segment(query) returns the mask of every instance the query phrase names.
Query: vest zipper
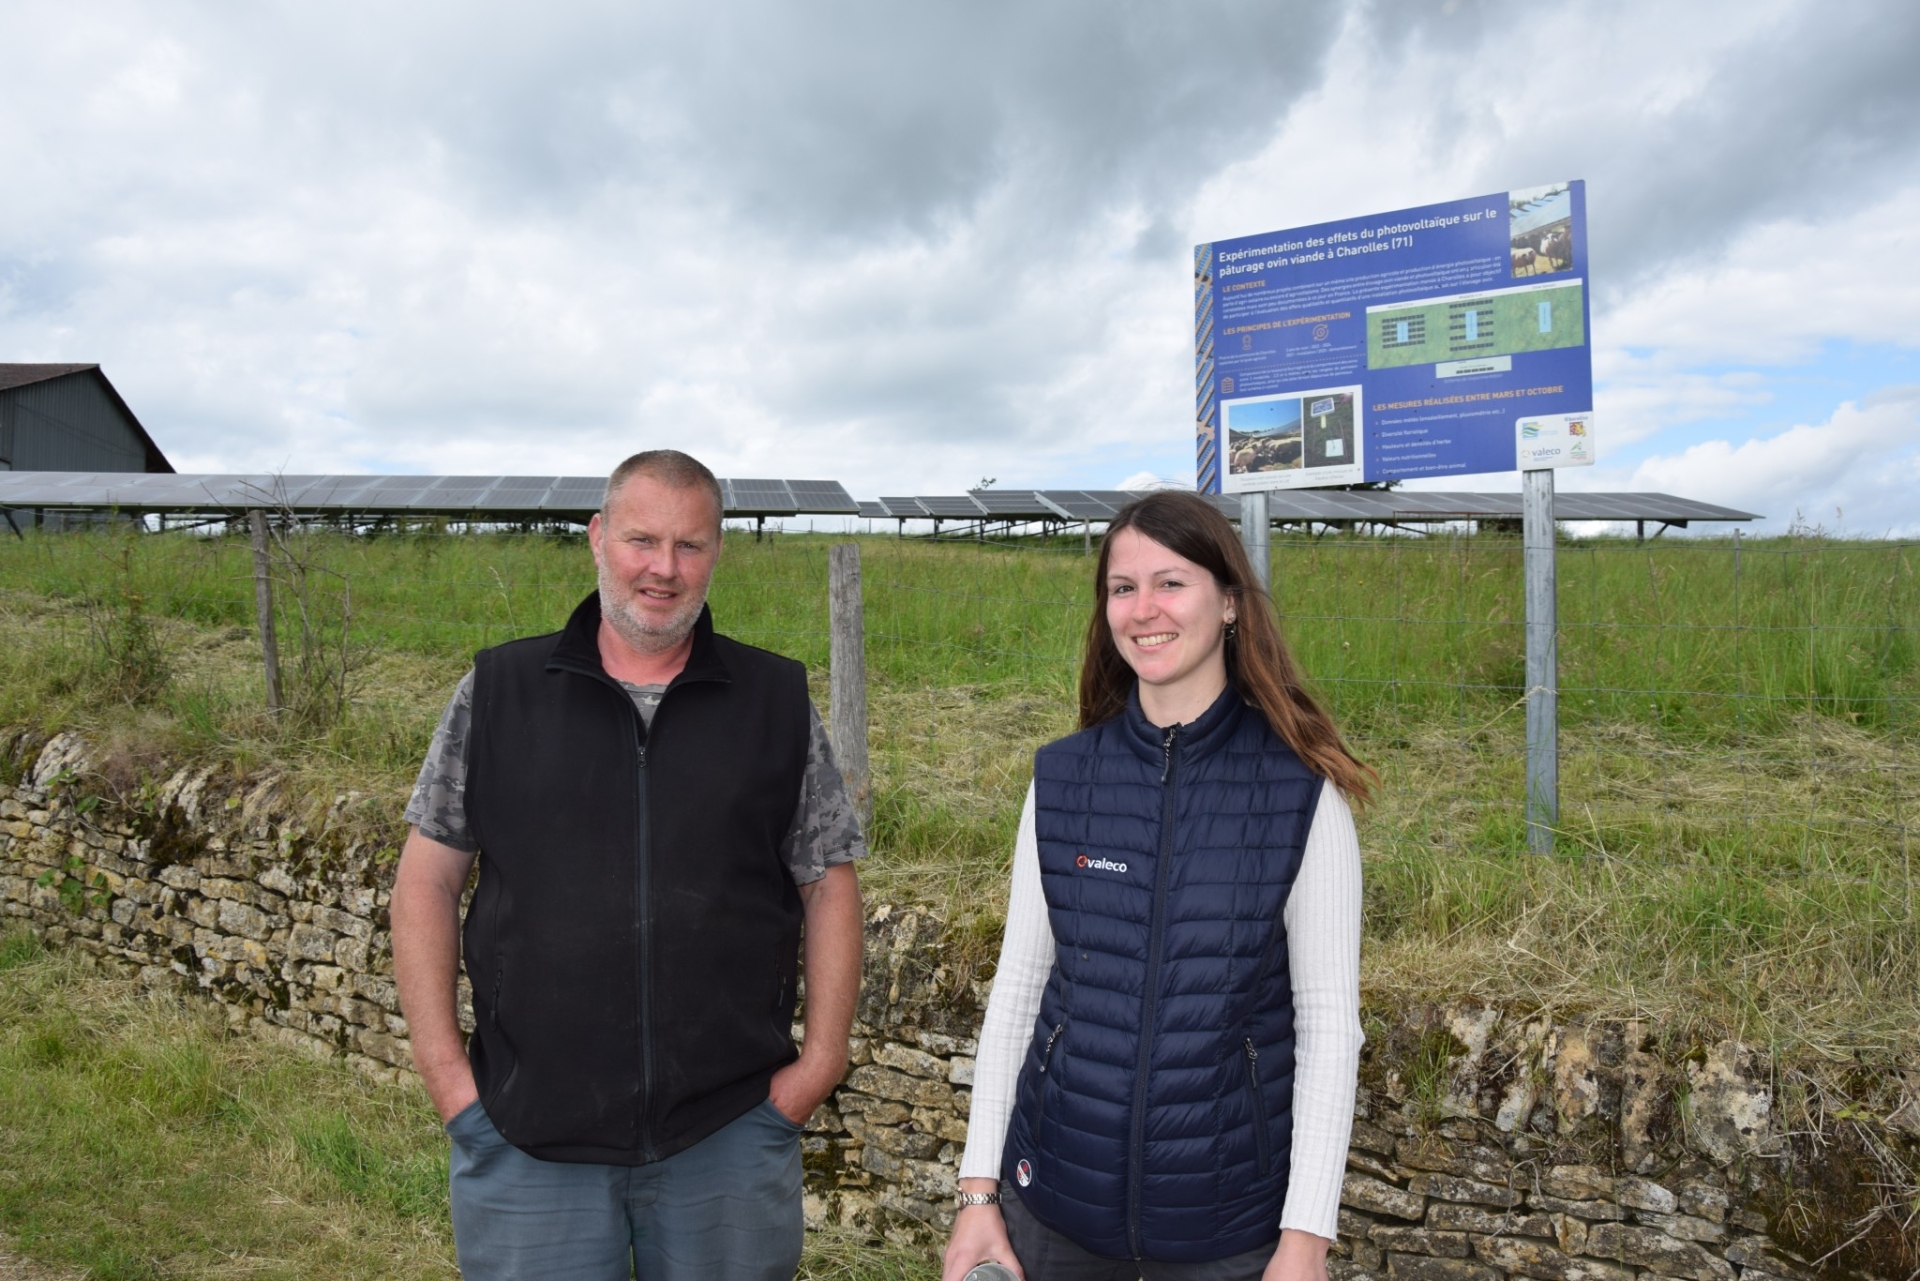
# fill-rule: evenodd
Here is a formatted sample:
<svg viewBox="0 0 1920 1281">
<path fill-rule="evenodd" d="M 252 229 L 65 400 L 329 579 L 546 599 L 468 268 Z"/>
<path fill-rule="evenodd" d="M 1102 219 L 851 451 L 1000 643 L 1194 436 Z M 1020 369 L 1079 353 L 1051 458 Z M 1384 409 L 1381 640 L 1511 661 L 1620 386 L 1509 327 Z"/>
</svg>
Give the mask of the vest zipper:
<svg viewBox="0 0 1920 1281">
<path fill-rule="evenodd" d="M 1033 1137 L 1036 1144 L 1040 1142 L 1041 1127 L 1046 1109 L 1047 1093 L 1047 1085 L 1045 1079 L 1056 1044 L 1065 1027 L 1064 1021 L 1054 1027 L 1046 1040 L 1038 1069 L 1038 1075 L 1041 1079 L 1036 1082 L 1037 1098 L 1033 1128 Z"/>
<path fill-rule="evenodd" d="M 633 708 L 637 754 L 636 898 L 635 902 L 637 1019 L 642 1078 L 638 1101 L 639 1124 L 637 1138 L 644 1161 L 657 1160 L 653 1143 L 651 1107 L 654 1095 L 654 1061 L 653 1038 L 650 1034 L 652 960 L 651 955 L 650 852 L 646 730 L 637 708 Z"/>
<path fill-rule="evenodd" d="M 1248 1085 L 1252 1101 L 1252 1111 L 1258 1171 L 1261 1176 L 1269 1175 L 1271 1168 L 1271 1155 L 1267 1113 L 1259 1082 L 1257 1069 L 1258 1053 L 1250 1037 L 1244 1043 L 1247 1068 Z"/>
<path fill-rule="evenodd" d="M 1053 1028 L 1046 1041 L 1043 1048 L 1043 1055 L 1038 1070 L 1039 1075 L 1046 1075 L 1056 1041 L 1064 1030 L 1064 1021 Z"/>
<path fill-rule="evenodd" d="M 1144 1179 L 1144 1147 L 1147 1100 L 1163 943 L 1164 920 L 1173 845 L 1176 790 L 1175 755 L 1180 727 L 1177 723 L 1166 730 L 1163 742 L 1164 763 L 1161 778 L 1163 789 L 1160 841 L 1151 919 L 1140 1046 L 1137 1056 L 1129 1151 L 1129 1168 L 1127 1217 L 1129 1242 L 1134 1259 L 1144 1258 L 1140 1221 Z"/>
</svg>

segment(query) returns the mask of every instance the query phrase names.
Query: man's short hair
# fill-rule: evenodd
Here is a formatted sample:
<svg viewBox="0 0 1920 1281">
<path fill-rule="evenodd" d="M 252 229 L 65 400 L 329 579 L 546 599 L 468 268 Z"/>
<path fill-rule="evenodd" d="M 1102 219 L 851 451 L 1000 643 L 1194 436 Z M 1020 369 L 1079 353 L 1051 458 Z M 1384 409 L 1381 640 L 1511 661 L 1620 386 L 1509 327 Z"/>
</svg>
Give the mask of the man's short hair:
<svg viewBox="0 0 1920 1281">
<path fill-rule="evenodd" d="M 635 475 L 645 475 L 672 488 L 703 487 L 712 497 L 718 526 L 724 518 L 724 502 L 720 484 L 710 469 L 693 457 L 678 450 L 660 449 L 636 453 L 619 464 L 610 475 L 605 489 L 601 511 L 603 520 L 617 492 Z"/>
</svg>

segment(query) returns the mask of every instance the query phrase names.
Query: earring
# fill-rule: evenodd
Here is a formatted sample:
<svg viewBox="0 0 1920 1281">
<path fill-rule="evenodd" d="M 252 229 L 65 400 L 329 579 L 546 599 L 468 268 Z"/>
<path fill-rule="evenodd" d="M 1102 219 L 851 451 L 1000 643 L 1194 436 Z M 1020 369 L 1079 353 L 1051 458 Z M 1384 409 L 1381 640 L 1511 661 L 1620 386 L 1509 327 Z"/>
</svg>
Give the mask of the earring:
<svg viewBox="0 0 1920 1281">
<path fill-rule="evenodd" d="M 1237 635 L 1237 622 L 1236 618 L 1229 616 L 1226 623 L 1225 632 L 1225 640 L 1230 641 L 1235 640 Z"/>
</svg>

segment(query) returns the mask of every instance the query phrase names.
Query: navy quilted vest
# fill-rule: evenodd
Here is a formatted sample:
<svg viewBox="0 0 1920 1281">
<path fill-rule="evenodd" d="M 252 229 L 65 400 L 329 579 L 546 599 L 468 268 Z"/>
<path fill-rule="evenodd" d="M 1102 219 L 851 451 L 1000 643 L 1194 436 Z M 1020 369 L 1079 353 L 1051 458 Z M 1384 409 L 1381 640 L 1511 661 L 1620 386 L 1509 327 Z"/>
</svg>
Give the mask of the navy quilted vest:
<svg viewBox="0 0 1920 1281">
<path fill-rule="evenodd" d="M 1040 749 L 1035 764 L 1036 831 L 1056 955 L 1019 1083 L 1002 1168 L 1035 1218 L 1098 1255 L 1177 1262 L 1220 1259 L 1274 1242 L 1288 1180 L 1293 1074 L 1293 1011 L 1283 909 L 1298 869 L 1322 782 L 1230 687 L 1200 719 L 1167 732 L 1147 722 L 1134 696 L 1125 714 Z"/>
</svg>

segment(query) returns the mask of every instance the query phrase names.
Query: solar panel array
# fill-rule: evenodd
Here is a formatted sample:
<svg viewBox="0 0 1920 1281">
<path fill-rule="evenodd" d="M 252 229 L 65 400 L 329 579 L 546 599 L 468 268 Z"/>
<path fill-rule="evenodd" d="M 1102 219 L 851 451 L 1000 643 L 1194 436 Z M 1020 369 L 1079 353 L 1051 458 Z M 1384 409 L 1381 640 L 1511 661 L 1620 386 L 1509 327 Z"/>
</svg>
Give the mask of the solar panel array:
<svg viewBox="0 0 1920 1281">
<path fill-rule="evenodd" d="M 583 520 L 601 505 L 603 477 L 290 475 L 0 472 L 0 507 L 220 514 L 264 506 L 318 515 L 426 515 Z M 877 519 L 989 522 L 1109 521 L 1139 493 L 1119 490 L 976 490 L 963 495 L 893 496 L 857 503 L 838 482 L 817 480 L 722 479 L 723 506 L 728 517 L 854 515 Z M 1414 523 L 1464 519 L 1515 520 L 1522 516 L 1519 493 L 1299 489 L 1269 493 L 1269 516 L 1276 521 Z M 1568 492 L 1555 495 L 1556 517 L 1566 521 L 1740 521 L 1760 519 L 1754 514 L 1660 493 Z M 1209 500 L 1232 518 L 1239 517 L 1239 495 L 1209 495 Z"/>
<path fill-rule="evenodd" d="M 1466 519 L 1503 520 L 1521 517 L 1521 496 L 1517 493 L 1313 490 L 1270 491 L 1269 514 L 1274 521 L 1413 523 Z M 889 497 L 864 506 L 861 514 L 899 518 L 982 519 L 990 521 L 1108 521 L 1141 493 L 1121 490 L 973 490 L 966 496 Z M 1555 508 L 1557 520 L 1649 521 L 1743 521 L 1761 518 L 1755 514 L 1659 493 L 1574 492 L 1556 494 Z M 1204 496 L 1232 519 L 1240 515 L 1240 494 Z"/>
<path fill-rule="evenodd" d="M 222 514 L 259 507 L 286 509 L 302 514 L 359 516 L 416 515 L 583 519 L 599 508 L 606 483 L 603 477 L 508 476 L 304 476 L 116 473 L 0 472 L 0 508 L 102 509 L 189 514 Z M 838 482 L 815 480 L 721 480 L 724 510 L 728 516 L 858 515 L 861 508 Z"/>
</svg>

